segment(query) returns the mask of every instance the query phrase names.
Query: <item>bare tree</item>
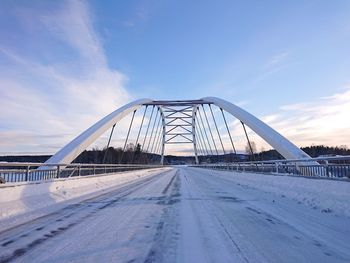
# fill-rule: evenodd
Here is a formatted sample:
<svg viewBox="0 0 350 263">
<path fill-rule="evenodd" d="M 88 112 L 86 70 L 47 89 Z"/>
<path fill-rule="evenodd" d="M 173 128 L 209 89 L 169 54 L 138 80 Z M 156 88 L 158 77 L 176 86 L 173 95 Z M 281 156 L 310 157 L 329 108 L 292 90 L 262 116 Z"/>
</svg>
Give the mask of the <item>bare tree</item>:
<svg viewBox="0 0 350 263">
<path fill-rule="evenodd" d="M 247 145 L 245 147 L 245 152 L 249 155 L 257 153 L 257 149 L 256 144 L 254 141 L 250 141 L 250 145 L 247 141 Z"/>
</svg>

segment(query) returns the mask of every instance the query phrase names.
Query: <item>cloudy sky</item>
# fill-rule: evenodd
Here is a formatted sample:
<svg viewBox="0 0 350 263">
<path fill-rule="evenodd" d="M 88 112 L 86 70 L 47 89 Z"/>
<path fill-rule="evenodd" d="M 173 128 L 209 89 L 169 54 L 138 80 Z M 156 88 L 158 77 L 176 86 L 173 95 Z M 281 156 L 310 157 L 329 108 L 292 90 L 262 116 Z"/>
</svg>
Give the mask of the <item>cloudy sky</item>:
<svg viewBox="0 0 350 263">
<path fill-rule="evenodd" d="M 235 103 L 261 119 L 299 146 L 306 146 L 314 144 L 337 145 L 350 145 L 350 1 L 323 1 L 319 0 L 301 1 L 184 1 L 151 0 L 119 1 L 45 1 L 1 0 L 0 8 L 0 154 L 37 153 L 53 153 L 99 119 L 120 106 L 132 100 L 144 97 L 159 99 L 194 99 L 209 96 L 217 96 Z M 240 148 L 244 148 L 245 143 L 240 141 L 242 133 L 236 120 L 229 119 L 230 126 Z M 268 147 L 251 132 L 259 147 Z M 107 133 L 94 145 L 101 146 L 106 139 Z M 114 144 L 118 147 L 119 139 L 115 139 Z"/>
</svg>

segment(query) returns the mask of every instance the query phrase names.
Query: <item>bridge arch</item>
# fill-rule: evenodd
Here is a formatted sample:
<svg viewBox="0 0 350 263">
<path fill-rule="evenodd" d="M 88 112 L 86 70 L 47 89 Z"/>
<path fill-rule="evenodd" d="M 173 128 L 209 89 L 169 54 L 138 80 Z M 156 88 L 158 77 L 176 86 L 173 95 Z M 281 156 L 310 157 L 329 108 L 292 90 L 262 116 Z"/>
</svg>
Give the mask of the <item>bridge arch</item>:
<svg viewBox="0 0 350 263">
<path fill-rule="evenodd" d="M 79 135 L 46 161 L 46 163 L 51 164 L 61 163 L 66 164 L 70 163 L 81 153 L 106 131 L 110 128 L 116 123 L 122 119 L 130 113 L 139 108 L 145 103 L 153 102 L 152 100 L 147 98 L 134 101 L 123 106 L 106 116 L 86 130 Z"/>
<path fill-rule="evenodd" d="M 288 159 L 297 159 L 310 158 L 310 156 L 308 155 L 298 147 L 291 142 L 275 130 L 259 119 L 253 115 L 239 107 L 225 100 L 215 97 L 206 97 L 201 99 L 210 102 L 223 109 L 241 121 L 242 121 L 256 133 L 260 136 L 285 158 Z"/>
<path fill-rule="evenodd" d="M 215 97 L 206 97 L 199 100 L 187 101 L 156 101 L 146 98 L 137 100 L 127 104 L 114 111 L 97 122 L 79 135 L 46 161 L 47 164 L 54 164 L 58 163 L 69 164 L 98 138 L 111 127 L 130 113 L 138 109 L 144 105 L 173 105 L 169 102 L 179 105 L 183 102 L 183 105 L 192 105 L 192 132 L 194 149 L 196 162 L 198 163 L 197 145 L 195 131 L 196 127 L 195 122 L 196 107 L 200 104 L 213 104 L 221 108 L 243 122 L 260 136 L 285 158 L 288 159 L 296 159 L 309 158 L 311 157 L 275 130 L 259 119 L 241 108 L 225 100 Z M 161 163 L 163 163 L 164 155 L 165 138 L 166 130 L 165 131 L 166 124 L 164 114 L 161 110 L 163 130 L 162 131 Z"/>
</svg>

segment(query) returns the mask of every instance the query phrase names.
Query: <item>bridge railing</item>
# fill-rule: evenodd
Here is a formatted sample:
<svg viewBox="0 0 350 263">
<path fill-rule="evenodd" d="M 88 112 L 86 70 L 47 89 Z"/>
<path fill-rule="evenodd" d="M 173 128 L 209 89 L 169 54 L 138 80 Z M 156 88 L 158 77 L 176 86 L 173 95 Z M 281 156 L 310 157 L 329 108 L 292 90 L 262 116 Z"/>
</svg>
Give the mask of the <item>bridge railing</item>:
<svg viewBox="0 0 350 263">
<path fill-rule="evenodd" d="M 193 165 L 193 167 L 197 167 L 213 169 L 243 172 L 245 172 L 275 174 L 284 174 L 305 176 L 312 177 L 339 178 L 346 179 L 350 179 L 350 156 L 337 156 L 333 157 L 322 157 L 306 159 L 282 160 L 261 161 L 249 162 L 220 163 L 212 164 L 207 164 Z"/>
<path fill-rule="evenodd" d="M 58 178 L 64 178 L 94 175 L 105 175 L 128 171 L 164 167 L 161 165 L 152 165 L 118 164 L 54 164 L 32 163 L 0 163 L 0 183 L 13 182 L 40 181 Z"/>
</svg>

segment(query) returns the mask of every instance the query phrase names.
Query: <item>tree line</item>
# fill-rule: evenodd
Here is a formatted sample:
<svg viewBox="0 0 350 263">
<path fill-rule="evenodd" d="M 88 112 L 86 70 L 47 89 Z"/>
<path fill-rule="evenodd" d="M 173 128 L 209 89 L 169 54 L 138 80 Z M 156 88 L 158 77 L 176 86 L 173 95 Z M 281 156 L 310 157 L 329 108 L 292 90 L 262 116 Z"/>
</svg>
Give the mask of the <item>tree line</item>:
<svg viewBox="0 0 350 263">
<path fill-rule="evenodd" d="M 73 162 L 76 163 L 85 163 L 128 164 L 132 163 L 137 164 L 159 164 L 161 156 L 158 154 L 143 152 L 140 144 L 136 145 L 128 144 L 124 152 L 122 148 L 116 148 L 112 147 L 100 149 L 96 148 L 82 152 Z M 238 154 L 230 153 L 219 155 L 199 156 L 200 161 L 209 163 L 224 162 L 235 162 L 251 160 L 259 161 L 264 160 L 269 160 L 284 159 L 276 150 L 272 150 L 257 152 L 255 147 L 253 150 L 254 155 L 251 155 L 250 150 L 247 149 L 245 154 Z M 338 146 L 334 147 L 321 145 L 314 146 L 302 147 L 302 150 L 312 157 L 343 155 L 350 155 L 350 149 L 346 146 Z M 42 163 L 49 159 L 52 155 L 22 155 L 20 156 L 0 156 L 0 162 L 35 162 Z M 194 156 L 178 156 L 166 155 L 164 158 L 164 164 L 179 164 L 194 163 Z"/>
</svg>

